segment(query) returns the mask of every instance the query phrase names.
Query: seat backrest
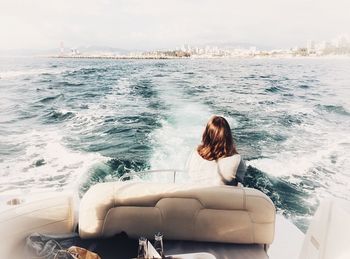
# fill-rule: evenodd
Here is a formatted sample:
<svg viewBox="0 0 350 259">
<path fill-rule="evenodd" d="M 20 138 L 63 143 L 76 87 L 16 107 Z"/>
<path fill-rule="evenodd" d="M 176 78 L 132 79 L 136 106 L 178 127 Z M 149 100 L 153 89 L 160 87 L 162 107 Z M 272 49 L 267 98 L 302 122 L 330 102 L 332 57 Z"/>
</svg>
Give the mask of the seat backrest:
<svg viewBox="0 0 350 259">
<path fill-rule="evenodd" d="M 79 233 L 82 238 L 90 238 L 109 237 L 124 231 L 131 237 L 144 236 L 151 239 L 156 232 L 162 232 L 167 239 L 237 243 L 248 243 L 269 244 L 273 242 L 275 219 L 275 208 L 271 200 L 264 194 L 256 189 L 225 186 L 214 186 L 208 187 L 193 185 L 162 184 L 135 182 L 116 182 L 112 183 L 103 183 L 93 186 L 84 196 L 80 204 L 79 225 Z"/>
</svg>

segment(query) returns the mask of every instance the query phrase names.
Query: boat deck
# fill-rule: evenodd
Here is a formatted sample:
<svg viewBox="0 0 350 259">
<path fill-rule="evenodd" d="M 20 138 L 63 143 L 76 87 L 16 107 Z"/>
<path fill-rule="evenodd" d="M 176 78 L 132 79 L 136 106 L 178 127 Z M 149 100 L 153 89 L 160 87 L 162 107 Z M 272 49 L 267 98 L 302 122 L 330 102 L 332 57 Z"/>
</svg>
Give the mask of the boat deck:
<svg viewBox="0 0 350 259">
<path fill-rule="evenodd" d="M 204 242 L 182 241 L 164 240 L 164 251 L 166 255 L 170 255 L 205 252 L 213 255 L 217 258 L 224 259 L 267 259 L 268 257 L 262 245 L 252 244 L 234 244 L 216 243 Z M 99 254 L 104 259 L 128 259 L 137 257 L 138 240 L 128 238 L 126 235 L 121 234 L 112 238 L 93 240 L 81 240 L 80 238 L 76 240 L 75 245 L 86 248 Z"/>
<path fill-rule="evenodd" d="M 180 241 L 167 241 L 164 245 L 164 249 L 167 254 L 197 253 L 201 252 L 205 252 L 209 253 L 213 255 L 219 259 L 267 259 L 268 257 L 262 245 L 254 244 L 235 244 L 213 243 L 196 242 Z"/>
</svg>

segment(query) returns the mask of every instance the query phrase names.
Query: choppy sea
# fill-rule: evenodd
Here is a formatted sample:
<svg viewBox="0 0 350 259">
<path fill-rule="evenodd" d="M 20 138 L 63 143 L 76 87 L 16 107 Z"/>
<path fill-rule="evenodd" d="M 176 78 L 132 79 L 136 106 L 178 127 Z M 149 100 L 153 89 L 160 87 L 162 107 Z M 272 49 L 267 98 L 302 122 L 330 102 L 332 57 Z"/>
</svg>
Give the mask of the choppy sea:
<svg viewBox="0 0 350 259">
<path fill-rule="evenodd" d="M 310 217 L 322 198 L 337 197 L 349 199 L 350 195 L 350 59 L 319 58 L 271 59 L 207 59 L 149 60 L 91 60 L 36 58 L 0 58 L 0 195 L 15 192 L 25 193 L 73 188 L 83 194 L 95 182 L 113 181 L 126 172 L 150 169 L 184 168 L 188 155 L 200 141 L 201 134 L 209 117 L 214 114 L 225 116 L 231 125 L 238 149 L 249 165 L 246 180 L 246 185 L 260 189 L 272 199 L 281 213 L 288 217 L 300 228 L 305 231 Z"/>
</svg>

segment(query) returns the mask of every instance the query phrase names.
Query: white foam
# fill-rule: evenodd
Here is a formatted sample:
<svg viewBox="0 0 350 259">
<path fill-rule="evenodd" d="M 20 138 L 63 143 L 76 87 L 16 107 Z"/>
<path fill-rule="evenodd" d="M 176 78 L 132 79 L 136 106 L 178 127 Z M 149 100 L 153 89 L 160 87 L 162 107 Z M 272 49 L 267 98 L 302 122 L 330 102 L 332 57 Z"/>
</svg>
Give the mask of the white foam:
<svg viewBox="0 0 350 259">
<path fill-rule="evenodd" d="M 153 148 L 153 154 L 150 160 L 151 168 L 154 169 L 168 169 L 170 168 L 183 169 L 190 153 L 200 142 L 201 135 L 206 122 L 210 116 L 208 111 L 190 105 L 185 105 L 172 111 L 174 112 L 170 118 L 161 121 L 161 128 L 155 130 L 150 136 Z"/>
<path fill-rule="evenodd" d="M 180 89 L 169 86 L 165 94 L 161 89 L 159 95 L 169 109 L 169 113 L 166 119 L 161 120 L 162 126 L 154 131 L 150 136 L 152 142 L 153 150 L 152 156 L 150 160 L 151 169 L 184 169 L 188 157 L 194 148 L 200 143 L 203 130 L 212 113 L 208 107 L 203 105 L 200 103 L 195 103 L 183 98 L 183 95 Z"/>
<path fill-rule="evenodd" d="M 350 162 L 348 155 L 350 152 L 350 136 L 347 132 L 345 125 L 332 125 L 332 121 L 329 125 L 323 121 L 319 123 L 301 125 L 296 133 L 288 138 L 288 139 L 283 145 L 282 152 L 275 152 L 272 156 L 270 151 L 268 158 L 255 159 L 248 162 L 248 164 L 268 174 L 278 177 L 287 177 L 289 182 L 299 183 L 305 180 L 310 181 L 306 183 L 311 185 L 311 189 L 315 188 L 312 195 L 308 201 L 313 204 L 316 204 L 315 197 L 319 199 L 332 196 L 345 198 L 350 189 L 350 172 L 349 174 Z"/>
<path fill-rule="evenodd" d="M 6 159 L 0 166 L 1 175 L 0 186 L 0 191 L 3 194 L 17 188 L 22 189 L 22 191 L 28 190 L 35 191 L 44 189 L 57 190 L 65 188 L 78 188 L 79 180 L 84 173 L 94 164 L 105 160 L 105 158 L 97 154 L 91 153 L 86 153 L 70 150 L 62 144 L 62 137 L 55 131 L 40 130 L 42 131 L 31 130 L 27 133 L 9 136 L 7 140 L 13 143 L 25 143 L 25 151 L 17 156 L 10 159 Z M 43 165 L 35 165 L 40 162 Z"/>
<path fill-rule="evenodd" d="M 25 192 L 30 190 L 32 192 L 45 190 L 49 190 L 73 188 L 78 188 L 82 181 L 86 180 L 84 177 L 89 170 L 97 163 L 106 162 L 107 158 L 97 153 L 90 153 L 69 149 L 63 138 L 63 137 L 70 133 L 72 137 L 81 135 L 90 134 L 91 130 L 103 124 L 106 116 L 114 117 L 118 111 L 115 106 L 121 103 L 131 102 L 134 100 L 124 100 L 130 91 L 130 84 L 129 80 L 125 78 L 121 78 L 115 86 L 115 91 L 105 97 L 102 103 L 98 102 L 88 103 L 88 109 L 68 110 L 64 108 L 60 108 L 58 112 L 64 114 L 72 111 L 75 115 L 72 120 L 67 120 L 63 127 L 43 127 L 39 130 L 30 130 L 21 134 L 13 134 L 6 136 L 0 136 L 0 142 L 8 143 L 12 145 L 16 143 L 25 147 L 22 153 L 5 159 L 0 165 L 0 190 L 1 194 L 11 192 L 15 189 Z M 35 163 L 40 163 L 42 159 L 42 165 L 36 166 Z"/>
</svg>

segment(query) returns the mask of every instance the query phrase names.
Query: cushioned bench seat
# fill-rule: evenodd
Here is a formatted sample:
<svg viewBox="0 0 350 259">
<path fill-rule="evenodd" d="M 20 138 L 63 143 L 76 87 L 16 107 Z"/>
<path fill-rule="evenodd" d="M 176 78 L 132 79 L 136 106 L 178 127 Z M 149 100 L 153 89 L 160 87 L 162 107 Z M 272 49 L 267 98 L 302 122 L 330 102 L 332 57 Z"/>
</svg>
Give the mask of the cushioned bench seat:
<svg viewBox="0 0 350 259">
<path fill-rule="evenodd" d="M 79 233 L 82 238 L 94 238 L 109 237 L 125 231 L 130 237 L 136 238 L 142 235 L 152 239 L 155 232 L 161 231 L 167 239 L 235 243 L 244 243 L 271 244 L 274 236 L 275 208 L 270 199 L 260 191 L 249 188 L 222 186 L 205 187 L 196 185 L 188 186 L 182 186 L 174 184 L 165 184 L 125 182 L 114 182 L 110 183 L 101 183 L 94 186 L 85 194 L 80 204 L 79 223 Z"/>
</svg>

